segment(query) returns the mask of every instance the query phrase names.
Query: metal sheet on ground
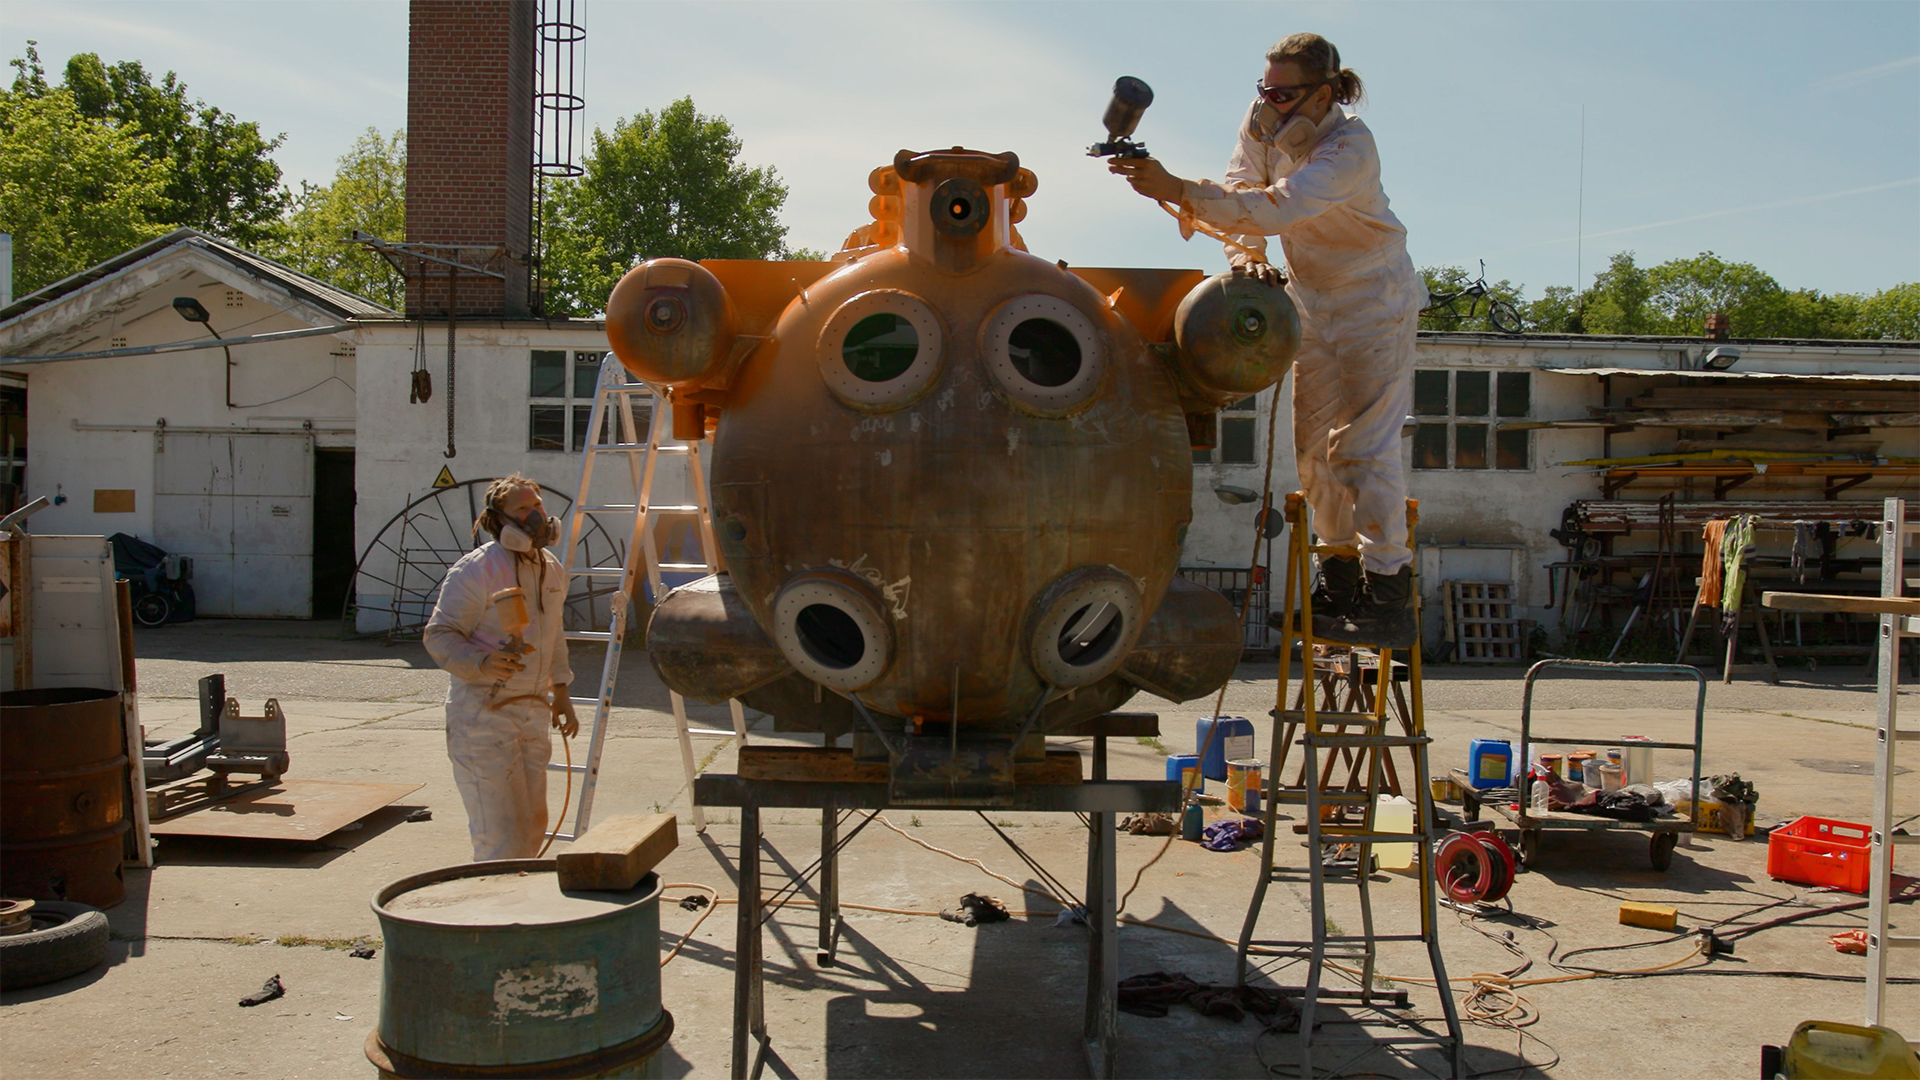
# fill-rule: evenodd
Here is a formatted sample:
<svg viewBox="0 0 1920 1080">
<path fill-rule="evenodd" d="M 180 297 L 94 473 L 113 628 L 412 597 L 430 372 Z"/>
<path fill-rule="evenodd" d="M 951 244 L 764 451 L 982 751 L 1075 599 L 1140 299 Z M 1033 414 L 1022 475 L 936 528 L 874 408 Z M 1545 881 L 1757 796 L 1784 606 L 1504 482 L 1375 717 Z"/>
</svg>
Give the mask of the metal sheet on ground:
<svg viewBox="0 0 1920 1080">
<path fill-rule="evenodd" d="M 268 787 L 152 824 L 152 833 L 161 836 L 213 836 L 289 840 L 318 840 L 420 789 L 425 784 L 362 783 L 309 780 L 282 780 Z"/>
</svg>

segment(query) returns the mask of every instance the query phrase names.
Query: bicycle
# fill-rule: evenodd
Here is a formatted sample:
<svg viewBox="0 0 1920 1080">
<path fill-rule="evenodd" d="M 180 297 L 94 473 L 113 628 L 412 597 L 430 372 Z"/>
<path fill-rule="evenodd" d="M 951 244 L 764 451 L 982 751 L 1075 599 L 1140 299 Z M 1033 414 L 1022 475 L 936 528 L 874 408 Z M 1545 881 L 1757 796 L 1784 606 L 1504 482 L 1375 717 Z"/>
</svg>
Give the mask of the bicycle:
<svg viewBox="0 0 1920 1080">
<path fill-rule="evenodd" d="M 1497 331 L 1515 336 L 1523 332 L 1524 324 L 1518 311 L 1512 304 L 1493 295 L 1486 282 L 1484 260 L 1480 260 L 1480 277 L 1460 290 L 1452 293 L 1438 294 L 1429 291 L 1429 304 L 1419 313 L 1426 317 L 1456 322 L 1472 318 L 1476 313 L 1482 299 L 1486 300 L 1488 318 Z M 1457 303 L 1465 297 L 1467 303 L 1466 310 L 1461 312 Z"/>
</svg>

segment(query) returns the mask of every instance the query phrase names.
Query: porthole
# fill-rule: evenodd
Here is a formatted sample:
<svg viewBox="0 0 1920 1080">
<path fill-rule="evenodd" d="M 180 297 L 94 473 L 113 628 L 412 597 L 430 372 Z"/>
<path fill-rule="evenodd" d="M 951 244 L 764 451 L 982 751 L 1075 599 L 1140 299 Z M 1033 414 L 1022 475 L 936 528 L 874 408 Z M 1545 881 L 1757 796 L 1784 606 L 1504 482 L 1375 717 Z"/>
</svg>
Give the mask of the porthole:
<svg viewBox="0 0 1920 1080">
<path fill-rule="evenodd" d="M 1068 573 L 1046 589 L 1036 601 L 1029 623 L 1030 656 L 1036 670 L 1049 685 L 1067 688 L 1091 685 L 1116 671 L 1137 640 L 1142 626 L 1142 598 L 1133 581 L 1112 567 L 1084 567 Z"/>
<path fill-rule="evenodd" d="M 779 591 L 774 604 L 775 641 L 785 657 L 803 676 L 832 689 L 851 692 L 869 686 L 884 672 L 892 657 L 892 636 L 877 599 L 863 581 L 837 571 L 810 571 L 793 578 Z"/>
<path fill-rule="evenodd" d="M 830 316 L 818 340 L 818 357 L 825 383 L 837 399 L 851 407 L 867 411 L 890 411 L 914 403 L 935 383 L 942 361 L 943 331 L 939 320 L 929 305 L 912 294 L 890 289 L 865 292 L 851 298 Z"/>
<path fill-rule="evenodd" d="M 1065 298 L 1040 294 L 1030 294 L 1009 300 L 996 309 L 983 324 L 981 349 L 992 382 L 1020 409 L 1041 415 L 1058 416 L 1068 415 L 1089 403 L 1099 389 L 1106 371 L 1106 350 L 1093 321 Z"/>
</svg>

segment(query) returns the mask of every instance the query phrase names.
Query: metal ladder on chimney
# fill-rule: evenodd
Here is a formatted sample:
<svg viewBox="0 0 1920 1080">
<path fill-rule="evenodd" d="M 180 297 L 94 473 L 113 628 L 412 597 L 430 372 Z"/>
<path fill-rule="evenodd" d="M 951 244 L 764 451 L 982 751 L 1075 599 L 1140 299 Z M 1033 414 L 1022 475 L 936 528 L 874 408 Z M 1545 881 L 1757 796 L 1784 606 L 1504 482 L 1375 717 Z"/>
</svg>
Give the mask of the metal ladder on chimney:
<svg viewBox="0 0 1920 1080">
<path fill-rule="evenodd" d="M 1920 615 L 1881 613 L 1878 657 L 1876 747 L 1874 806 L 1870 827 L 1871 857 L 1867 935 L 1866 1024 L 1880 1026 L 1885 1003 L 1890 949 L 1920 947 L 1920 934 L 1891 934 L 1889 924 L 1894 847 L 1920 845 L 1920 835 L 1894 834 L 1894 789 L 1897 744 L 1920 741 L 1920 728 L 1901 728 L 1896 721 L 1902 639 L 1920 637 Z M 1883 503 L 1881 576 L 1882 598 L 1904 597 L 1905 538 L 1920 533 L 1920 523 L 1907 523 L 1905 499 L 1889 498 Z"/>
<path fill-rule="evenodd" d="M 1307 961 L 1306 985 L 1288 992 L 1300 999 L 1298 1076 L 1313 1077 L 1316 1046 L 1347 1047 L 1354 1055 L 1330 1074 L 1340 1075 L 1366 1054 L 1423 1046 L 1436 1047 L 1447 1057 L 1450 1077 L 1464 1077 L 1464 1041 L 1456 1005 L 1447 980 L 1438 937 L 1432 813 L 1419 642 L 1407 652 L 1411 734 L 1388 734 L 1393 649 L 1379 647 L 1379 681 L 1372 712 L 1331 712 L 1317 709 L 1311 603 L 1312 554 L 1356 556 L 1356 550 L 1311 543 L 1310 513 L 1302 492 L 1286 495 L 1284 514 L 1289 530 L 1282 613 L 1287 628 L 1277 631 L 1279 666 L 1273 733 L 1267 770 L 1260 871 L 1238 943 L 1237 985 L 1245 985 L 1258 960 Z M 1311 929 L 1308 940 L 1259 939 L 1254 936 L 1269 884 L 1301 882 L 1299 867 L 1275 867 L 1279 804 L 1304 805 Z M 1413 843 L 1414 872 L 1419 891 L 1419 933 L 1376 934 L 1368 882 L 1374 844 Z M 1424 943 L 1447 1027 L 1444 1034 L 1411 1020 L 1385 1014 L 1384 1008 L 1408 1009 L 1407 992 L 1374 987 L 1377 944 L 1384 942 Z M 1374 825 L 1387 753 L 1405 747 L 1413 756 L 1414 774 L 1405 781 L 1416 814 L 1413 834 L 1379 832 Z M 1336 932 L 1327 913 L 1326 890 L 1329 880 L 1349 879 L 1357 889 L 1361 926 L 1358 934 Z M 1366 791 L 1322 788 L 1321 753 L 1358 754 L 1368 777 Z M 1374 1015 L 1352 1027 L 1359 1037 L 1331 1038 L 1316 1030 L 1316 1011 L 1329 999 L 1371 1011 Z M 1296 730 L 1304 751 L 1304 781 L 1300 789 L 1284 787 L 1279 775 L 1286 745 Z M 1327 966 L 1338 959 L 1357 963 L 1358 990 L 1327 990 L 1321 985 Z M 1286 710 L 1294 644 L 1300 646 L 1304 689 L 1299 710 Z M 1351 867 L 1329 867 L 1328 847 L 1352 845 L 1358 854 Z M 1355 810 L 1359 819 L 1323 820 L 1323 806 Z M 1360 1024 L 1394 1025 L 1410 1033 L 1375 1037 Z M 1408 501 L 1409 539 L 1417 520 L 1413 500 Z"/>
<path fill-rule="evenodd" d="M 608 626 L 567 630 L 566 640 L 601 643 L 605 650 L 595 697 L 572 696 L 577 711 L 591 705 L 588 752 L 584 762 L 548 764 L 551 771 L 571 771 L 579 778 L 572 832 L 559 833 L 559 839 L 574 840 L 588 829 L 635 586 L 643 573 L 655 603 L 664 596 L 663 571 L 713 573 L 714 542 L 698 443 L 671 442 L 670 406 L 627 372 L 611 352 L 601 360 L 583 453 L 580 478 L 570 512 L 562 564 L 569 577 L 569 596 L 575 581 L 585 582 L 589 616 L 596 610 L 593 597 L 608 596 Z M 661 514 L 697 514 L 701 563 L 661 563 L 654 526 Z M 738 700 L 729 702 L 734 730 L 691 728 L 682 696 L 669 690 L 688 793 L 697 771 L 692 736 L 746 739 L 745 716 Z M 583 565 L 587 549 L 579 542 L 591 522 L 607 526 L 607 519 L 631 521 L 623 565 Z M 624 458 L 634 502 L 596 502 L 592 491 L 598 461 L 609 456 Z M 652 500 L 662 458 L 685 462 L 685 487 L 693 501 L 684 505 L 658 505 Z M 690 813 L 697 832 L 707 827 L 702 808 L 694 803 Z M 617 582 L 611 590 L 602 583 Z"/>
</svg>

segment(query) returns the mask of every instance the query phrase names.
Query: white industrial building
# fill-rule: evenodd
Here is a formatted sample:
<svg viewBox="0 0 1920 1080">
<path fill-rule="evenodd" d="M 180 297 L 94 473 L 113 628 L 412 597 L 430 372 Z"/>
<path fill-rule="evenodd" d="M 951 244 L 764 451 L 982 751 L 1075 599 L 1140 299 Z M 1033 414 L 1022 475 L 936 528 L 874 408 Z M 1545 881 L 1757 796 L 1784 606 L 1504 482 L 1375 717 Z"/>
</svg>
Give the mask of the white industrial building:
<svg viewBox="0 0 1920 1080">
<path fill-rule="evenodd" d="M 394 519 L 448 476 L 460 484 L 521 471 L 569 499 L 575 496 L 593 384 L 606 345 L 600 321 L 473 318 L 456 321 L 450 360 L 447 321 L 409 319 L 214 238 L 182 229 L 0 309 L 0 375 L 27 405 L 23 499 L 45 494 L 56 503 L 34 520 L 36 532 L 134 534 L 193 560 L 201 615 L 328 618 L 338 615 L 353 565 L 365 556 L 359 629 L 388 630 L 397 601 L 380 583 L 400 577 L 396 547 L 412 542 L 416 576 L 452 561 L 464 547 L 477 489 L 425 507 L 439 518 L 414 527 L 412 538 Z M 1559 463 L 1653 453 L 1672 443 L 1673 429 L 1635 427 L 1597 415 L 1643 387 L 1679 383 L 1771 387 L 1786 400 L 1825 377 L 1901 388 L 1920 413 L 1920 347 L 1910 343 L 1737 342 L 1742 358 L 1726 373 L 1701 368 L 1711 344 L 1696 340 L 1422 334 L 1418 352 L 1420 432 L 1406 440 L 1411 491 L 1420 502 L 1420 568 L 1431 601 L 1446 579 L 1512 581 L 1523 617 L 1549 628 L 1560 618 L 1546 567 L 1568 553 L 1552 534 L 1575 501 L 1601 499 L 1604 468 Z M 1680 502 L 1780 500 L 1867 506 L 1887 494 L 1914 492 L 1920 430 L 1893 411 L 1872 427 L 1833 436 L 1834 446 L 1873 445 L 1873 453 L 1848 484 L 1761 472 L 1731 491 L 1723 479 L 1693 477 L 1618 491 L 1619 501 L 1651 500 L 1670 488 Z M 1220 447 L 1196 453 L 1194 511 L 1184 564 L 1236 570 L 1248 565 L 1256 505 L 1223 502 L 1214 489 L 1260 487 L 1269 393 L 1222 413 Z M 195 299 L 223 339 L 309 333 L 246 343 L 229 350 L 149 351 L 208 336 L 178 312 L 178 300 Z M 1294 488 L 1287 384 L 1282 384 L 1275 491 Z M 596 499 L 611 502 L 629 482 L 624 468 L 604 470 Z M 409 400 L 414 370 L 428 370 L 434 390 L 425 403 Z"/>
</svg>

